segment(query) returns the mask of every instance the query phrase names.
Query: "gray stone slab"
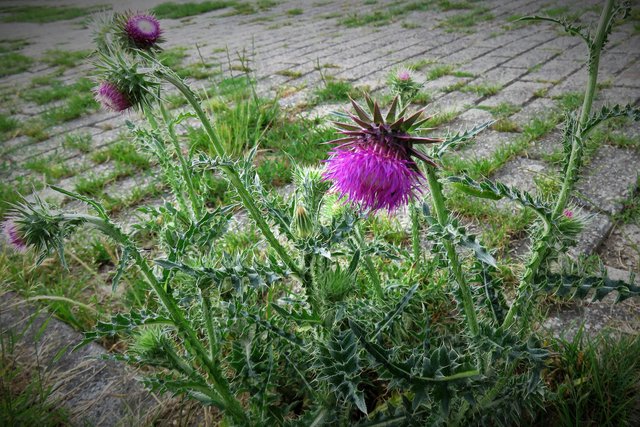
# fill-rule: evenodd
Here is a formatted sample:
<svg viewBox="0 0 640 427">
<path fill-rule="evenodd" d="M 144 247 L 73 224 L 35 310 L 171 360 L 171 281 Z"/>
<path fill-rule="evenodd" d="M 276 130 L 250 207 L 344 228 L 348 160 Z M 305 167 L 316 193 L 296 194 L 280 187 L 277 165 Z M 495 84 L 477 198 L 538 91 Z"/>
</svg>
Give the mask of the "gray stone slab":
<svg viewBox="0 0 640 427">
<path fill-rule="evenodd" d="M 488 111 L 483 109 L 475 108 L 470 108 L 458 116 L 451 124 L 451 129 L 470 129 L 476 126 L 486 122 L 494 120 L 493 115 Z"/>
<path fill-rule="evenodd" d="M 536 179 L 549 175 L 553 170 L 547 163 L 538 160 L 519 157 L 510 161 L 506 164 L 498 171 L 493 175 L 492 179 L 528 192 L 534 194 L 536 193 Z"/>
<path fill-rule="evenodd" d="M 615 83 L 623 86 L 627 86 L 636 88 L 640 88 L 640 61 L 636 61 L 636 62 L 626 69 L 619 75 L 615 78 Z"/>
<path fill-rule="evenodd" d="M 604 262 L 608 265 L 625 270 L 633 271 L 640 274 L 640 224 L 632 224 L 620 224 L 615 226 L 611 231 L 609 236 L 599 249 L 599 253 Z"/>
<path fill-rule="evenodd" d="M 158 413 L 167 402 L 162 402 L 143 389 L 142 385 L 135 379 L 136 373 L 118 362 L 99 359 L 107 354 L 106 350 L 97 344 L 93 343 L 72 352 L 71 349 L 83 339 L 82 334 L 45 312 L 28 303 L 12 292 L 0 296 L 0 326 L 5 343 L 9 333 L 15 336 L 25 333 L 20 342 L 20 361 L 27 366 L 36 366 L 43 370 L 41 374 L 50 381 L 49 385 L 54 387 L 51 399 L 68 410 L 74 425 L 94 425 L 107 426 L 144 424 L 144 419 Z"/>
<path fill-rule="evenodd" d="M 608 145 L 601 146 L 585 169 L 583 174 L 576 185 L 576 201 L 585 206 L 611 214 L 619 213 L 622 208 L 622 201 L 630 197 L 634 190 L 638 174 L 640 170 L 640 153 L 635 151 L 616 148 Z"/>
<path fill-rule="evenodd" d="M 534 97 L 534 93 L 540 90 L 543 90 L 549 87 L 550 85 L 543 83 L 518 81 L 504 88 L 497 94 L 488 98 L 482 102 L 482 105 L 491 106 L 496 106 L 502 103 L 510 103 L 516 105 L 523 105 Z"/>
<path fill-rule="evenodd" d="M 539 160 L 544 160 L 549 156 L 562 150 L 562 141 L 561 143 L 562 134 L 560 130 L 555 130 L 538 140 L 532 141 L 526 151 L 528 157 Z"/>
<path fill-rule="evenodd" d="M 578 61 L 566 60 L 560 56 L 545 63 L 539 68 L 527 74 L 522 80 L 533 81 L 558 82 L 566 78 L 584 66 L 584 64 Z"/>
<path fill-rule="evenodd" d="M 498 150 L 502 147 L 513 143 L 515 139 L 515 135 L 510 133 L 503 133 L 490 130 L 481 133 L 454 155 L 466 160 L 480 160 L 489 158 Z"/>
<path fill-rule="evenodd" d="M 524 107 L 518 112 L 511 116 L 511 119 L 521 126 L 523 126 L 535 119 L 542 119 L 548 116 L 557 107 L 554 101 L 548 98 L 536 98 Z"/>
<path fill-rule="evenodd" d="M 605 214 L 593 213 L 586 210 L 574 210 L 574 216 L 583 218 L 585 222 L 585 228 L 577 237 L 577 241 L 576 246 L 570 249 L 569 254 L 574 257 L 581 255 L 591 255 L 603 243 L 610 231 L 613 223 L 609 216 Z"/>
<path fill-rule="evenodd" d="M 517 68 L 506 68 L 501 65 L 483 74 L 482 75 L 482 79 L 487 82 L 504 86 L 509 85 L 517 79 L 527 74 L 525 70 Z"/>
<path fill-rule="evenodd" d="M 502 66 L 507 67 L 528 69 L 539 64 L 543 64 L 550 59 L 558 54 L 558 52 L 539 47 L 528 51 L 504 63 Z"/>
</svg>

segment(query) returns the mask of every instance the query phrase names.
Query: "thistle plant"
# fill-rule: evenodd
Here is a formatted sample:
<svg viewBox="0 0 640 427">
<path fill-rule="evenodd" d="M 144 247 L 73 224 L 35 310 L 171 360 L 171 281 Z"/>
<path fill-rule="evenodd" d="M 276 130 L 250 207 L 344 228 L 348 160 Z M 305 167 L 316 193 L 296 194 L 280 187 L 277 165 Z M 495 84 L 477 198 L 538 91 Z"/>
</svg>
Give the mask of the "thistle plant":
<svg viewBox="0 0 640 427">
<path fill-rule="evenodd" d="M 564 135 L 565 159 L 562 190 L 552 202 L 497 182 L 475 180 L 467 176 L 451 176 L 441 165 L 441 158 L 491 125 L 491 121 L 452 135 L 434 135 L 422 110 L 413 112 L 399 73 L 393 101 L 386 108 L 366 95 L 366 108 L 353 99 L 350 110 L 334 123 L 342 137 L 327 143 L 337 144 L 320 167 L 293 166 L 294 193 L 288 200 L 265 188 L 254 168 L 257 146 L 240 158 L 230 157 L 216 130 L 217 121 L 202 106 L 198 96 L 182 78 L 157 60 L 160 24 L 150 15 L 118 15 L 102 22 L 97 38 L 98 94 L 105 107 L 120 111 L 131 108 L 146 119 L 147 125 L 128 123 L 139 148 L 155 156 L 172 196 L 160 206 L 140 208 L 145 215 L 129 234 L 111 219 L 100 202 L 58 187 L 52 189 L 90 205 L 93 215 L 61 212 L 41 201 L 16 205 L 3 224 L 4 236 L 17 251 L 32 247 L 41 261 L 56 251 L 64 263 L 64 241 L 78 229 L 91 226 L 121 246 L 120 262 L 113 276 L 114 289 L 128 270 L 137 271 L 144 279 L 154 304 L 99 321 L 84 342 L 118 335 L 129 342 L 128 352 L 112 356 L 133 364 L 151 366 L 144 384 L 158 392 L 179 394 L 222 411 L 225 425 L 507 425 L 527 421 L 544 403 L 546 390 L 542 372 L 550 354 L 530 321 L 537 297 L 548 294 L 600 298 L 617 290 L 620 299 L 640 295 L 640 287 L 602 277 L 587 277 L 559 272 L 553 262 L 573 243 L 582 223 L 567 202 L 580 169 L 585 137 L 602 120 L 623 116 L 640 119 L 637 107 L 607 107 L 591 115 L 600 52 L 617 16 L 625 15 L 626 7 L 608 0 L 594 36 L 566 21 L 556 21 L 586 41 L 590 49 L 589 80 L 581 116 L 567 115 Z M 448 209 L 446 188 L 473 197 L 510 200 L 536 213 L 531 254 L 511 306 L 499 277 L 499 261 Z M 384 210 L 391 216 L 408 204 L 412 220 L 411 248 L 391 243 L 371 232 L 371 219 Z M 242 207 L 266 244 L 235 252 L 225 251 L 229 220 L 237 206 Z M 187 118 L 198 118 L 209 140 L 209 152 L 184 151 L 176 127 Z M 215 172 L 226 178 L 231 194 L 231 204 L 214 208 L 205 202 L 207 176 Z M 161 101 L 167 83 L 183 95 L 192 111 L 176 115 Z M 152 257 L 138 246 L 135 236 L 143 231 L 157 240 Z M 421 246 L 423 232 L 431 243 L 429 251 Z"/>
</svg>

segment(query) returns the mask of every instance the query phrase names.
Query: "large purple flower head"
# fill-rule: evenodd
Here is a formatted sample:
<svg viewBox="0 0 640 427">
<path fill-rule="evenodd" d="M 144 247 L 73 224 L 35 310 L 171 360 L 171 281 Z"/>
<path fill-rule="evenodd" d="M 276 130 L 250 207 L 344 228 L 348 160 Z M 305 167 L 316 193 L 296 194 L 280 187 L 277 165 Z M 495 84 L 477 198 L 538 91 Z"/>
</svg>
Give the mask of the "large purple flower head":
<svg viewBox="0 0 640 427">
<path fill-rule="evenodd" d="M 123 111 L 131 107 L 132 105 L 126 93 L 120 90 L 116 84 L 108 81 L 103 81 L 95 90 L 95 97 L 97 101 L 101 103 L 101 105 L 107 109 L 118 112 Z"/>
<path fill-rule="evenodd" d="M 2 226 L 2 230 L 7 243 L 15 250 L 18 252 L 25 252 L 28 247 L 27 243 L 14 219 L 8 218 L 3 222 Z"/>
<path fill-rule="evenodd" d="M 332 189 L 342 197 L 366 210 L 373 211 L 384 209 L 391 211 L 409 202 L 420 192 L 420 186 L 423 176 L 412 157 L 418 158 L 434 166 L 433 160 L 414 148 L 414 144 L 442 142 L 440 138 L 426 138 L 409 135 L 410 130 L 418 127 L 431 117 L 421 118 L 423 109 L 405 119 L 406 108 L 396 116 L 398 97 L 394 99 L 385 118 L 383 118 L 378 104 L 367 97 L 371 117 L 359 104 L 352 100 L 356 115 L 349 115 L 355 124 L 335 123 L 336 127 L 347 137 L 328 142 L 341 144 L 331 151 L 323 178 L 332 182 Z"/>
<path fill-rule="evenodd" d="M 127 17 L 123 25 L 123 30 L 129 40 L 137 47 L 144 49 L 152 47 L 159 41 L 162 33 L 158 19 L 151 15 L 145 14 L 135 14 Z"/>
</svg>

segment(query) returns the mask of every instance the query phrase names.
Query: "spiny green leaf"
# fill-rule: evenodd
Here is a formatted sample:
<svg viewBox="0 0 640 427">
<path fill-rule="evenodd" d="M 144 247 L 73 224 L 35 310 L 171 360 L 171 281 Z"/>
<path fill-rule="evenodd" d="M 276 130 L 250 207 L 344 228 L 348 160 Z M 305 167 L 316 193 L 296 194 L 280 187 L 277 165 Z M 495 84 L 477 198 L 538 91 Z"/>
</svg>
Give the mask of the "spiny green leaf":
<svg viewBox="0 0 640 427">
<path fill-rule="evenodd" d="M 496 120 L 492 120 L 476 126 L 469 130 L 463 131 L 447 137 L 444 141 L 438 148 L 437 152 L 435 154 L 436 157 L 442 157 L 447 151 L 468 140 L 474 137 L 481 132 L 493 124 Z"/>
<path fill-rule="evenodd" d="M 417 290 L 420 284 L 414 284 L 398 303 L 394 309 L 380 322 L 376 325 L 376 329 L 373 335 L 373 340 L 381 333 L 384 328 L 392 322 L 395 317 L 401 314 Z"/>
</svg>

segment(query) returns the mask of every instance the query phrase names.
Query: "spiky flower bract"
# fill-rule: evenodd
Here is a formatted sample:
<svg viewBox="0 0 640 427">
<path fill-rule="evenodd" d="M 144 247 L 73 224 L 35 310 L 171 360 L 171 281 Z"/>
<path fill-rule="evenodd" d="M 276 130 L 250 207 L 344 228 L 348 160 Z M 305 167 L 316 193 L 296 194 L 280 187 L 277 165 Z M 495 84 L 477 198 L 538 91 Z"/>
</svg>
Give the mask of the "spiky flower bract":
<svg viewBox="0 0 640 427">
<path fill-rule="evenodd" d="M 129 108 L 143 109 L 145 106 L 149 106 L 159 98 L 159 88 L 160 84 L 155 74 L 156 70 L 151 68 L 135 59 L 129 58 L 120 51 L 115 50 L 100 53 L 96 65 L 98 69 L 100 85 L 96 90 L 96 98 L 107 108 L 117 111 L 123 111 Z"/>
<path fill-rule="evenodd" d="M 2 227 L 3 233 L 7 243 L 17 252 L 24 252 L 28 249 L 28 244 L 23 236 L 18 223 L 12 218 L 8 218 L 3 222 Z"/>
<path fill-rule="evenodd" d="M 435 167 L 434 162 L 422 152 L 415 149 L 414 144 L 442 142 L 440 138 L 427 138 L 410 135 L 409 132 L 427 121 L 431 117 L 421 118 L 423 109 L 405 118 L 406 108 L 396 115 L 399 99 L 394 99 L 385 118 L 383 118 L 378 104 L 366 96 L 371 116 L 356 102 L 352 100 L 356 115 L 348 114 L 355 124 L 333 122 L 345 137 L 329 142 L 341 144 L 330 152 L 323 178 L 332 182 L 332 190 L 338 193 L 341 197 L 369 211 L 384 209 L 391 211 L 409 202 L 421 191 L 420 186 L 423 176 L 418 166 L 412 157 L 418 158 Z"/>
<path fill-rule="evenodd" d="M 65 215 L 54 210 L 35 194 L 33 201 L 13 204 L 4 222 L 3 227 L 5 234 L 14 248 L 23 252 L 27 248 L 32 248 L 37 255 L 36 264 L 42 263 L 46 257 L 56 251 L 65 267 L 66 265 L 64 258 L 64 240 L 74 229 L 85 222 L 79 215 Z"/>
<path fill-rule="evenodd" d="M 126 36 L 132 44 L 141 49 L 147 49 L 156 45 L 160 38 L 162 32 L 159 21 L 155 16 L 148 14 L 143 14 L 139 13 L 128 16 L 125 21 L 123 26 L 123 30 Z"/>
<path fill-rule="evenodd" d="M 117 85 L 111 82 L 104 81 L 96 88 L 95 93 L 96 100 L 105 108 L 116 112 L 124 111 L 132 106 L 126 94 L 117 87 Z"/>
</svg>

